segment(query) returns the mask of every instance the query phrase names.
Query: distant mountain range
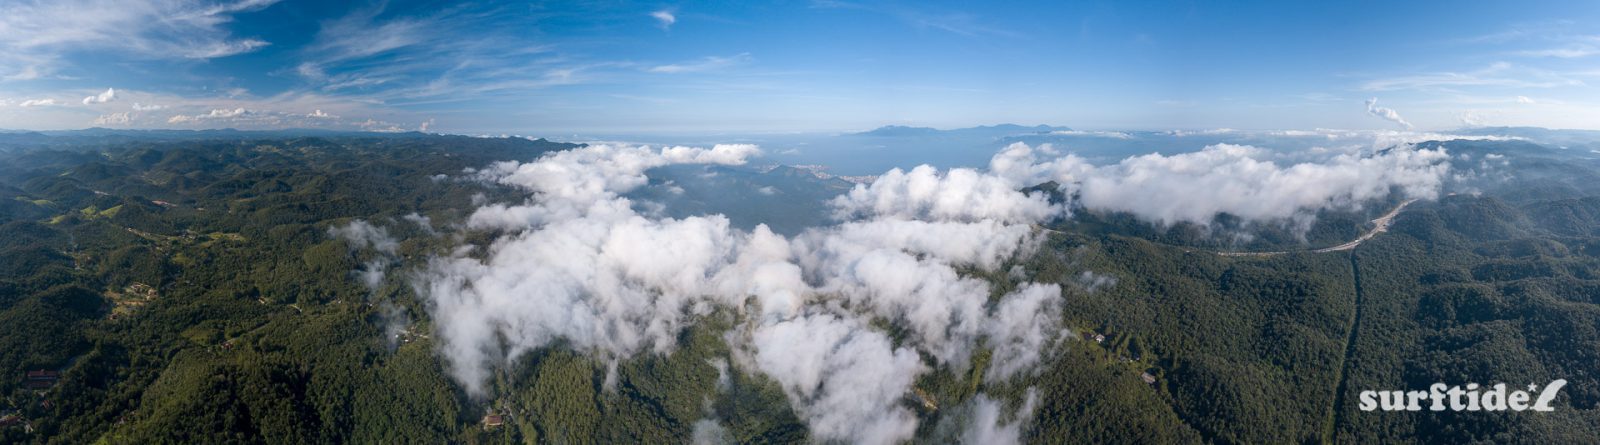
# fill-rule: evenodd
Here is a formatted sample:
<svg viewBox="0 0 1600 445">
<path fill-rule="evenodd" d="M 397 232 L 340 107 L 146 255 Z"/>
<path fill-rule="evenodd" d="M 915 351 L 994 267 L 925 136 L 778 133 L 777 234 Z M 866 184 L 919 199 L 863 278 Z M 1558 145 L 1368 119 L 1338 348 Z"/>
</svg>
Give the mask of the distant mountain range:
<svg viewBox="0 0 1600 445">
<path fill-rule="evenodd" d="M 20 138 L 58 138 L 115 137 L 135 139 L 206 139 L 252 137 L 273 137 L 348 136 L 378 136 L 391 137 L 423 134 L 415 132 L 373 132 L 315 129 L 239 130 L 230 128 L 218 129 L 185 130 L 181 129 L 116 129 L 95 127 L 77 130 L 14 130 L 0 129 L 0 139 L 13 140 Z"/>
<path fill-rule="evenodd" d="M 1594 130 L 1562 129 L 1555 129 L 1539 127 L 1474 127 L 1450 132 L 1455 134 L 1476 135 L 1497 135 L 1521 137 L 1540 137 L 1552 135 L 1564 135 L 1575 136 L 1600 137 L 1600 131 Z"/>
<path fill-rule="evenodd" d="M 87 144 L 111 144 L 137 142 L 166 142 L 189 141 L 283 139 L 318 137 L 355 137 L 377 139 L 396 139 L 426 137 L 430 134 L 417 132 L 396 132 L 392 133 L 311 129 L 255 130 L 220 129 L 188 130 L 156 129 L 143 130 L 137 129 L 111 129 L 98 127 L 78 130 L 31 131 L 27 130 L 0 130 L 0 149 L 36 147 L 57 147 L 80 146 Z"/>
<path fill-rule="evenodd" d="M 869 131 L 850 134 L 852 136 L 881 137 L 930 137 L 934 136 L 1001 137 L 1034 133 L 1048 133 L 1054 131 L 1070 131 L 1070 127 L 1045 125 L 1027 126 L 1012 124 L 999 124 L 991 126 L 981 126 L 966 128 L 943 130 L 927 127 L 916 127 L 892 125 L 880 127 Z"/>
</svg>

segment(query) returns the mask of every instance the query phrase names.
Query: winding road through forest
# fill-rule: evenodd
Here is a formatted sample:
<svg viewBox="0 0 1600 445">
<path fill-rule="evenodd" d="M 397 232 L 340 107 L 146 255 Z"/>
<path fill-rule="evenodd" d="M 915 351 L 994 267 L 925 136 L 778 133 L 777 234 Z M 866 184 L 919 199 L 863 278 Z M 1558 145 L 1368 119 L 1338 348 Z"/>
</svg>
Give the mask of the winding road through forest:
<svg viewBox="0 0 1600 445">
<path fill-rule="evenodd" d="M 1336 437 L 1336 428 L 1344 421 L 1343 414 L 1338 408 L 1344 405 L 1351 365 L 1351 358 L 1355 352 L 1364 311 L 1365 297 L 1362 287 L 1359 263 L 1353 251 L 1349 258 L 1354 290 L 1353 307 L 1344 341 L 1342 357 L 1336 365 L 1339 371 L 1333 387 L 1334 392 L 1325 412 L 1321 438 L 1324 443 L 1332 443 Z M 1364 242 L 1380 234 L 1388 231 L 1397 215 L 1418 199 L 1407 199 L 1376 219 L 1371 220 L 1372 227 L 1354 239 L 1338 245 L 1323 248 L 1289 251 L 1229 252 L 1214 252 L 1221 256 L 1240 257 L 1270 257 L 1299 252 L 1322 253 L 1351 251 Z M 1034 224 L 1034 228 L 1047 233 L 1061 233 L 1055 230 Z M 1185 249 L 1187 253 L 1193 250 Z"/>
<path fill-rule="evenodd" d="M 1334 389 L 1334 393 L 1327 408 L 1322 433 L 1322 442 L 1333 443 L 1338 425 L 1344 421 L 1343 414 L 1338 407 L 1344 406 L 1351 364 L 1351 358 L 1355 352 L 1365 305 L 1358 259 L 1352 252 L 1350 260 L 1354 294 L 1353 309 L 1344 343 L 1343 355 L 1337 366 L 1339 370 Z M 1372 227 L 1360 236 L 1346 243 L 1324 248 L 1307 250 L 1313 253 L 1323 253 L 1345 251 L 1350 251 L 1380 233 L 1387 232 L 1397 215 L 1406 207 L 1418 199 L 1410 199 L 1403 202 L 1383 215 L 1371 221 Z M 1223 256 L 1245 256 L 1268 257 L 1291 253 L 1287 251 L 1270 251 L 1268 252 L 1216 252 Z"/>
<path fill-rule="evenodd" d="M 1313 253 L 1322 253 L 1351 250 L 1380 233 L 1386 232 L 1392 224 L 1395 217 L 1407 206 L 1418 200 L 1414 198 L 1403 202 L 1385 214 L 1371 221 L 1373 227 L 1358 237 L 1348 242 L 1330 247 L 1308 250 Z M 1296 251 L 1263 251 L 1261 252 L 1216 252 L 1220 255 L 1225 256 L 1276 256 L 1294 252 Z"/>
</svg>

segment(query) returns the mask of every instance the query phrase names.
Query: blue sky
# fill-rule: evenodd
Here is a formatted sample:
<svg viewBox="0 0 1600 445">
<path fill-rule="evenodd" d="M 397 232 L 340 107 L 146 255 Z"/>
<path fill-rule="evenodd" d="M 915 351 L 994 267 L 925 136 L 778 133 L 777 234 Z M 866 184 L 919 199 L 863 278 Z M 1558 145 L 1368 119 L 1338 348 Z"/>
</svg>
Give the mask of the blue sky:
<svg viewBox="0 0 1600 445">
<path fill-rule="evenodd" d="M 262 128 L 307 127 L 530 135 L 832 131 L 860 130 L 887 124 L 952 127 L 1008 122 L 1094 129 L 1450 129 L 1473 125 L 1523 125 L 1600 129 L 1600 27 L 1600 3 L 1358 2 L 1046 2 L 1037 4 L 784 2 L 770 4 L 634 2 L 526 3 L 126 0 L 2 0 L 0 4 L 0 128 Z"/>
</svg>

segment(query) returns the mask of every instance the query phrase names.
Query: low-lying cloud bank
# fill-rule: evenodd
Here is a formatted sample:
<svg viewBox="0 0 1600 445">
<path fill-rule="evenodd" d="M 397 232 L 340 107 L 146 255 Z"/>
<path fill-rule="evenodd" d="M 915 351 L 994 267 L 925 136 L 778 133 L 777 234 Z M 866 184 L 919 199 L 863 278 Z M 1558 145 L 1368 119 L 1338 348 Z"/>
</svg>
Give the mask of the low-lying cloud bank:
<svg viewBox="0 0 1600 445">
<path fill-rule="evenodd" d="M 465 227 L 499 234 L 484 252 L 467 245 L 431 260 L 412 275 L 412 285 L 427 300 L 451 374 L 472 394 L 483 395 L 492 369 L 532 350 L 559 344 L 613 363 L 642 353 L 672 353 L 681 330 L 698 318 L 720 309 L 738 314 L 738 326 L 726 333 L 735 369 L 773 378 L 818 439 L 891 444 L 912 438 L 919 420 L 903 403 L 919 376 L 939 366 L 965 373 L 978 347 L 992 350 L 984 378 L 995 383 L 1026 375 L 1065 337 L 1060 323 L 1063 292 L 1059 285 L 1030 282 L 1015 273 L 1016 289 L 991 302 L 991 283 L 962 272 L 975 269 L 993 272 L 1037 247 L 1040 235 L 1033 225 L 1067 215 L 1069 207 L 1024 188 L 1053 179 L 1088 208 L 1126 211 L 1157 222 L 1207 221 L 1221 211 L 1251 219 L 1284 218 L 1329 207 L 1351 206 L 1398 189 L 1408 196 L 1428 197 L 1438 192 L 1445 153 L 1399 149 L 1372 156 L 1338 155 L 1323 162 L 1279 166 L 1253 147 L 1218 145 L 1191 154 L 1137 156 L 1113 165 L 1097 166 L 1048 148 L 1015 144 L 995 155 L 988 170 L 919 168 L 891 171 L 831 201 L 840 223 L 785 237 L 760 226 L 750 231 L 735 230 L 721 214 L 673 219 L 639 213 L 623 194 L 647 183 L 646 170 L 673 164 L 741 164 L 760 152 L 754 145 L 720 145 L 710 148 L 595 145 L 551 154 L 529 163 L 502 162 L 468 173 L 470 178 L 519 188 L 530 194 L 526 202 L 481 204 L 468 218 Z M 1000 414 L 995 401 L 980 397 L 969 436 L 1014 442 L 1022 422 Z M 337 229 L 337 235 L 385 248 L 375 228 L 353 225 Z M 883 319 L 906 329 L 898 342 L 871 323 Z"/>
<path fill-rule="evenodd" d="M 720 145 L 710 149 L 675 147 L 660 149 L 599 145 L 550 154 L 531 163 L 502 162 L 469 174 L 477 179 L 517 187 L 532 194 L 525 203 L 481 205 L 468 219 L 467 227 L 502 232 L 484 253 L 465 247 L 448 256 L 434 258 L 415 276 L 414 285 L 429 302 L 450 371 L 472 394 L 483 394 L 491 367 L 556 342 L 612 362 L 643 353 L 670 353 L 681 330 L 696 318 L 722 307 L 740 314 L 741 325 L 727 334 L 738 370 L 769 376 L 780 385 L 818 438 L 887 444 L 911 438 L 918 418 L 901 403 L 918 376 L 938 365 L 967 369 L 973 351 L 982 344 L 995 349 L 987 377 L 999 381 L 1027 372 L 1060 333 L 1060 286 L 1028 282 L 991 305 L 989 282 L 962 274 L 963 267 L 992 270 L 1036 244 L 1032 224 L 1062 213 L 1039 194 L 1024 194 L 1007 179 L 965 168 L 940 173 L 928 167 L 890 175 L 834 201 L 843 222 L 787 238 L 760 226 L 749 232 L 733 229 L 720 214 L 676 219 L 641 215 L 622 194 L 647 183 L 646 169 L 674 164 L 740 164 L 759 151 L 751 145 Z M 900 345 L 868 322 L 879 317 L 907 327 L 908 336 Z"/>
<path fill-rule="evenodd" d="M 1013 178 L 1014 185 L 1055 181 L 1077 197 L 1076 204 L 1091 209 L 1128 212 L 1153 223 L 1166 224 L 1185 222 L 1206 225 L 1222 212 L 1250 221 L 1284 220 L 1315 214 L 1318 210 L 1355 208 L 1365 201 L 1385 197 L 1395 189 L 1408 198 L 1436 198 L 1448 171 L 1446 150 L 1414 150 L 1402 146 L 1372 155 L 1345 153 L 1290 165 L 1279 165 L 1271 152 L 1252 146 L 1221 144 L 1209 146 L 1199 151 L 1172 155 L 1150 154 L 1127 158 L 1114 165 L 1094 166 L 1072 155 L 1045 160 L 1039 158 L 1054 155 L 1047 145 L 1038 149 L 1015 143 L 996 155 L 991 164 L 991 170 Z"/>
</svg>

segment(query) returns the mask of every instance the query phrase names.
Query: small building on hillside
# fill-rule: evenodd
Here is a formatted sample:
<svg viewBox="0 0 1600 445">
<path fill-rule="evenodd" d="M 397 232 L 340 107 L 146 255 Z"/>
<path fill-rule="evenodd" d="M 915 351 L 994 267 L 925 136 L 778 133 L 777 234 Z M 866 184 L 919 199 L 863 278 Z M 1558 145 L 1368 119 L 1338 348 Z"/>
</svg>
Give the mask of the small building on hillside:
<svg viewBox="0 0 1600 445">
<path fill-rule="evenodd" d="M 496 414 L 490 413 L 483 416 L 482 423 L 485 429 L 498 427 L 503 425 L 504 421 L 503 416 Z"/>
<path fill-rule="evenodd" d="M 1156 377 L 1148 372 L 1143 372 L 1140 377 L 1145 383 L 1149 385 L 1154 385 L 1158 379 Z"/>
<path fill-rule="evenodd" d="M 59 379 L 60 375 L 58 371 L 44 370 L 27 371 L 24 380 L 24 386 L 30 389 L 44 389 L 53 386 Z"/>
<path fill-rule="evenodd" d="M 52 381 L 59 378 L 59 372 L 50 370 L 36 370 L 26 372 L 26 378 L 30 380 L 34 380 L 36 379 L 43 380 L 47 379 Z"/>
<path fill-rule="evenodd" d="M 1102 334 L 1097 333 L 1093 331 L 1086 331 L 1082 334 L 1082 338 L 1087 341 L 1093 341 L 1097 343 L 1102 343 L 1106 340 L 1106 336 Z"/>
</svg>

